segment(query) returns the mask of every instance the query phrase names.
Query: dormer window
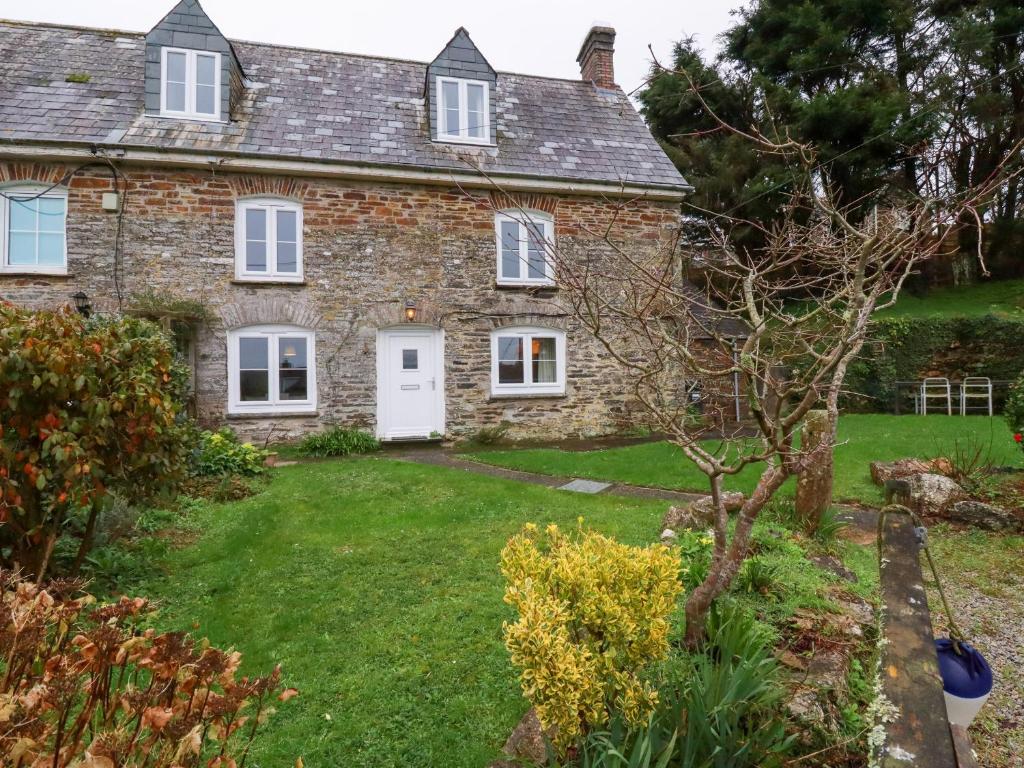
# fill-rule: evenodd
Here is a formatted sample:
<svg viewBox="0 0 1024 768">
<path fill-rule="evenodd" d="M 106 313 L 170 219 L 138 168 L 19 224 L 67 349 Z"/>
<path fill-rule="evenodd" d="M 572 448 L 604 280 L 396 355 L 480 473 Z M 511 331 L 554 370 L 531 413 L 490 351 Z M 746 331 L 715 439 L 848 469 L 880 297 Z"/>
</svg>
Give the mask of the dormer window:
<svg viewBox="0 0 1024 768">
<path fill-rule="evenodd" d="M 164 116 L 202 120 L 220 120 L 220 101 L 221 53 L 164 47 L 161 53 L 161 103 L 160 114 Z"/>
<path fill-rule="evenodd" d="M 482 144 L 490 144 L 490 125 L 489 84 L 483 81 L 437 77 L 437 141 Z"/>
</svg>

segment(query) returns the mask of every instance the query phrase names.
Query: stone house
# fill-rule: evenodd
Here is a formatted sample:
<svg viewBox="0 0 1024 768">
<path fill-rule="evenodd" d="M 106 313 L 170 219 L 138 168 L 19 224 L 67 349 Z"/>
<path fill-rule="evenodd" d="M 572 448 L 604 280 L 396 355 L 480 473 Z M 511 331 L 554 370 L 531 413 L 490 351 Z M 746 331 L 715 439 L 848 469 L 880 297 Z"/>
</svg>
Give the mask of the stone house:
<svg viewBox="0 0 1024 768">
<path fill-rule="evenodd" d="M 613 79 L 613 29 L 593 27 L 579 52 L 579 81 L 496 72 L 461 28 L 430 63 L 227 40 L 195 0 L 182 0 L 148 34 L 0 21 L 0 298 L 29 306 L 88 305 L 95 312 L 140 312 L 170 323 L 193 367 L 195 410 L 205 424 L 229 423 L 248 438 L 282 440 L 334 423 L 364 427 L 389 440 L 447 435 L 459 437 L 508 421 L 513 437 L 609 434 L 637 423 L 623 372 L 553 301 L 549 243 L 601 253 L 600 232 L 614 220 L 613 236 L 642 248 L 672 243 L 687 185 Z"/>
</svg>

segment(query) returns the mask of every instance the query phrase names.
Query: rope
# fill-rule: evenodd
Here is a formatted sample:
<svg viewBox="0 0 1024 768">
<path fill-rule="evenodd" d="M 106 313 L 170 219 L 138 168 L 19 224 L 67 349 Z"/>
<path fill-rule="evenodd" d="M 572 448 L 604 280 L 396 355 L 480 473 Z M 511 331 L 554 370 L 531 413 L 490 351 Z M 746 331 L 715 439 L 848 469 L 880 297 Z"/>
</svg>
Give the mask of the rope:
<svg viewBox="0 0 1024 768">
<path fill-rule="evenodd" d="M 954 617 L 946 596 L 945 590 L 928 543 L 927 529 L 917 514 L 907 507 L 899 504 L 892 504 L 884 507 L 880 510 L 878 518 L 877 545 L 880 565 L 882 561 L 882 554 L 884 522 L 888 514 L 895 513 L 904 514 L 910 517 L 912 522 L 921 533 L 921 546 L 925 554 L 947 618 L 950 637 L 955 652 L 959 655 L 963 654 L 960 644 L 966 640 L 964 635 Z"/>
</svg>

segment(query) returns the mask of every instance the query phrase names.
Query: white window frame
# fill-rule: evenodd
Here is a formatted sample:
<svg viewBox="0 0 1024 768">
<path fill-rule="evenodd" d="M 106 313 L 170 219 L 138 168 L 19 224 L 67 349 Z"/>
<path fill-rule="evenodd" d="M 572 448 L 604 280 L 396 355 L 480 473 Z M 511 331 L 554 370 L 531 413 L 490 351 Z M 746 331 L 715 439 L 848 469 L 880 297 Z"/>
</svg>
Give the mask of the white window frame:
<svg viewBox="0 0 1024 768">
<path fill-rule="evenodd" d="M 289 325 L 261 325 L 243 327 L 229 331 L 227 354 L 229 393 L 229 414 L 250 415 L 292 413 L 312 413 L 316 411 L 317 399 L 315 333 L 307 328 Z M 240 397 L 240 339 L 266 337 L 268 341 L 268 398 L 266 402 L 242 401 Z M 307 400 L 279 400 L 279 345 L 281 337 L 304 338 L 307 346 Z"/>
<path fill-rule="evenodd" d="M 560 329 L 540 327 L 504 327 L 491 331 L 491 396 L 520 395 L 563 395 L 566 390 L 566 332 Z M 503 337 L 517 337 L 523 340 L 523 349 L 524 383 L 499 383 L 499 357 L 498 340 Z M 536 383 L 532 381 L 532 340 L 537 337 L 554 338 L 556 351 L 556 382 Z"/>
<path fill-rule="evenodd" d="M 299 203 L 282 198 L 260 197 L 239 199 L 236 203 L 235 242 L 235 275 L 237 280 L 259 282 L 304 282 L 303 235 L 303 206 Z M 267 214 L 267 270 L 263 271 L 248 270 L 246 266 L 246 237 L 245 220 L 246 210 L 263 209 Z M 288 210 L 296 213 L 296 272 L 278 272 L 277 267 L 277 210 Z"/>
<path fill-rule="evenodd" d="M 555 281 L 553 256 L 554 242 L 554 220 L 549 214 L 529 211 L 503 211 L 495 214 L 496 260 L 496 281 L 498 285 L 520 286 L 554 285 Z M 541 278 L 529 278 L 528 259 L 528 237 L 523 237 L 524 231 L 520 229 L 519 250 L 519 276 L 514 278 L 507 277 L 502 274 L 502 223 L 511 222 L 518 224 L 521 228 L 533 226 L 541 229 L 545 242 L 544 252 L 545 262 L 545 275 Z"/>
<path fill-rule="evenodd" d="M 442 76 L 437 76 L 435 88 L 437 104 L 436 111 L 437 141 L 449 143 L 461 143 L 483 145 L 491 145 L 490 104 L 490 83 L 485 81 Z M 444 115 L 445 109 L 443 90 L 443 83 L 454 83 L 458 85 L 459 103 L 459 120 L 460 126 L 465 126 L 468 132 L 468 98 L 467 89 L 469 85 L 478 85 L 483 87 L 483 137 L 471 137 L 467 135 L 446 133 L 443 129 L 445 125 Z"/>
<path fill-rule="evenodd" d="M 204 51 L 164 46 L 161 50 L 160 97 L 160 116 L 202 121 L 221 122 L 222 61 L 220 52 Z M 185 111 L 175 111 L 167 108 L 167 58 L 169 53 L 186 54 Z M 212 56 L 215 60 L 215 97 L 214 101 L 215 113 L 200 113 L 196 111 L 197 73 L 196 60 L 197 56 Z"/>
<path fill-rule="evenodd" d="M 67 275 L 67 231 L 68 197 L 67 190 L 63 188 L 50 188 L 40 185 L 17 185 L 0 188 L 4 195 L 0 199 L 0 272 Z M 62 265 L 26 265 L 10 264 L 10 201 L 7 196 L 18 197 L 38 197 L 63 200 L 64 205 Z"/>
</svg>

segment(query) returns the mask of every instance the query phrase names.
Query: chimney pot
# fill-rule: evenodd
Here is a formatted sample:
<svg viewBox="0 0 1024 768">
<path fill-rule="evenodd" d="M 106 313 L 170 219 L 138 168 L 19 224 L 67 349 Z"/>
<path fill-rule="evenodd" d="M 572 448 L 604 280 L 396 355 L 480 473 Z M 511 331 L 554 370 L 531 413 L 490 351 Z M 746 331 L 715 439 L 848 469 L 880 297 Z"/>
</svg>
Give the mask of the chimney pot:
<svg viewBox="0 0 1024 768">
<path fill-rule="evenodd" d="M 613 59 L 614 50 L 615 30 L 609 26 L 595 24 L 590 30 L 581 47 L 577 60 L 581 68 L 582 79 L 592 81 L 597 87 L 611 89 L 616 87 L 615 83 Z"/>
</svg>

